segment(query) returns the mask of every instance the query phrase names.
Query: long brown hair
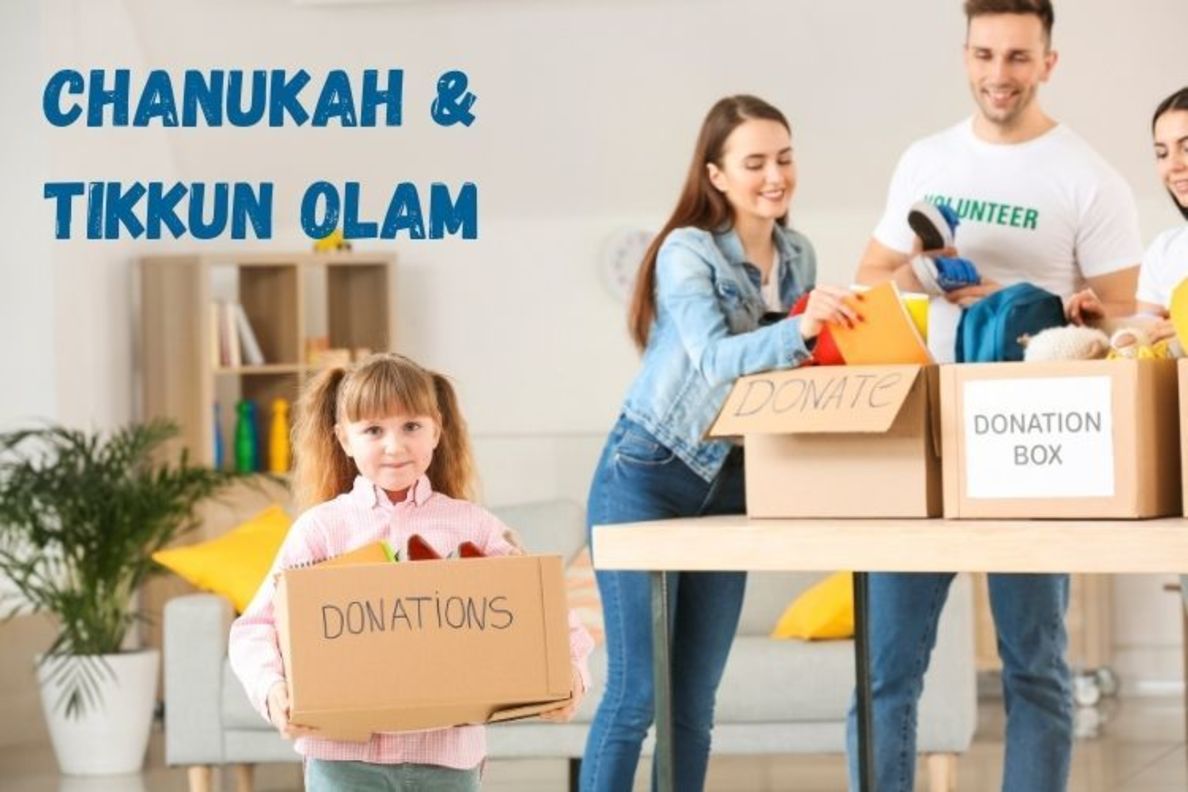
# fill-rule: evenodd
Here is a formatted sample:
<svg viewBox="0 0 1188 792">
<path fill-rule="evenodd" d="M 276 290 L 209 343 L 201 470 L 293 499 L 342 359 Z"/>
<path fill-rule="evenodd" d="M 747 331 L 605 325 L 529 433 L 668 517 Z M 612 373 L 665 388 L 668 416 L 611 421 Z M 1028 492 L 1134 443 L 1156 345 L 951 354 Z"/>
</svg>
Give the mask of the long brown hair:
<svg viewBox="0 0 1188 792">
<path fill-rule="evenodd" d="M 628 317 L 629 332 L 637 347 L 642 351 L 646 346 L 656 311 L 655 276 L 657 254 L 666 237 L 677 228 L 691 226 L 710 231 L 719 231 L 734 224 L 734 212 L 730 202 L 710 183 L 707 164 L 714 163 L 720 167 L 725 142 L 731 133 L 746 120 L 755 119 L 776 121 L 790 131 L 790 126 L 784 115 L 775 107 L 756 97 L 748 95 L 737 95 L 722 98 L 711 108 L 702 123 L 684 185 L 672 214 L 647 249 L 639 267 Z M 786 216 L 779 219 L 782 225 L 786 220 Z"/>
<path fill-rule="evenodd" d="M 1157 107 L 1153 115 L 1151 124 L 1153 134 L 1157 122 L 1164 114 L 1175 111 L 1188 111 L 1188 86 L 1177 91 L 1162 101 Z M 1169 194 L 1177 208 L 1185 219 L 1188 219 L 1188 207 L 1181 205 L 1169 189 Z"/>
<path fill-rule="evenodd" d="M 423 368 L 409 358 L 393 353 L 373 355 L 349 368 L 334 367 L 323 370 L 305 388 L 296 405 L 293 443 L 295 459 L 294 488 L 298 507 L 303 510 L 349 491 L 358 472 L 353 460 L 344 452 L 335 434 L 335 426 L 342 422 L 384 417 L 400 413 L 430 416 L 441 428 L 441 437 L 426 474 L 435 490 L 453 498 L 472 499 L 475 493 L 475 471 L 468 433 L 453 387 L 444 376 Z"/>
</svg>

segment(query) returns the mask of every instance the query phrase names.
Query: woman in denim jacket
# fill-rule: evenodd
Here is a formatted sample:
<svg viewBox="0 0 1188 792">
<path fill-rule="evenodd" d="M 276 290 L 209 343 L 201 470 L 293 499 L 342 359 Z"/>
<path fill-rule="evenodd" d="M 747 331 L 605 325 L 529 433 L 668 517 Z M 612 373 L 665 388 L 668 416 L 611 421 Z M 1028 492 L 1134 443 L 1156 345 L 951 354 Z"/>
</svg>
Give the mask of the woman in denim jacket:
<svg viewBox="0 0 1188 792">
<path fill-rule="evenodd" d="M 745 512 L 742 448 L 728 442 L 703 437 L 736 378 L 760 371 L 795 367 L 810 359 L 810 346 L 825 323 L 857 321 L 846 290 L 814 285 L 817 261 L 806 237 L 785 225 L 795 181 L 790 126 L 779 110 L 752 96 L 732 96 L 718 101 L 705 118 L 678 205 L 641 262 L 630 313 L 630 329 L 644 359 L 599 461 L 589 495 L 588 518 L 591 525 Z M 606 688 L 590 731 L 581 771 L 581 790 L 616 792 L 631 789 L 642 742 L 653 718 L 649 581 L 645 572 L 596 572 L 603 606 L 608 660 Z M 671 576 L 674 785 L 683 792 L 702 789 L 708 760 L 715 694 L 736 629 L 745 586 L 744 573 L 684 572 Z M 789 307 L 811 288 L 804 314 L 787 318 Z"/>
</svg>

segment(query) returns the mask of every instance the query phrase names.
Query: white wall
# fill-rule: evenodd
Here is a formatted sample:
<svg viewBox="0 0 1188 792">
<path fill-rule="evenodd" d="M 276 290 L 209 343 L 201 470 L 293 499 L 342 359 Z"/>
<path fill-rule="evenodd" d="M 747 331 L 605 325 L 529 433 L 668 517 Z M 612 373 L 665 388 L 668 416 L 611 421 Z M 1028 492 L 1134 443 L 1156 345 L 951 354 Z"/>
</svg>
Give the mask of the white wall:
<svg viewBox="0 0 1188 792">
<path fill-rule="evenodd" d="M 968 114 L 970 106 L 960 61 L 964 25 L 959 4 L 920 0 L 886 3 L 489 0 L 306 6 L 280 0 L 20 0 L 3 8 L 5 140 L 4 231 L 19 247 L 4 257 L 3 359 L 16 361 L 20 385 L 4 389 L 0 421 L 39 412 L 65 421 L 106 426 L 136 415 L 132 260 L 141 253 L 194 243 L 50 242 L 51 214 L 38 185 L 48 179 L 273 180 L 277 182 L 276 248 L 307 247 L 294 221 L 300 189 L 319 177 L 363 182 L 365 213 L 378 217 L 396 182 L 475 181 L 480 189 L 480 240 L 394 244 L 399 260 L 396 332 L 401 349 L 456 376 L 474 433 L 489 502 L 561 495 L 583 500 L 594 458 L 637 362 L 623 329 L 623 307 L 600 285 L 597 254 L 611 230 L 627 226 L 656 227 L 673 203 L 700 118 L 715 98 L 730 92 L 755 92 L 785 109 L 793 124 L 801 175 L 793 219 L 818 245 L 823 280 L 847 282 L 880 210 L 891 167 L 908 141 Z M 397 129 L 52 129 L 39 118 L 42 79 L 62 66 L 154 68 L 306 68 L 316 77 L 331 68 L 405 68 L 405 126 Z M 1043 97 L 1047 109 L 1091 141 L 1134 185 L 1147 238 L 1178 221 L 1150 166 L 1149 115 L 1157 101 L 1185 82 L 1188 2 L 1149 0 L 1124 6 L 1104 0 L 1059 2 L 1055 42 L 1062 59 Z M 1179 630 L 1173 603 L 1150 578 L 1118 580 L 1118 640 L 1130 672 L 1156 682 L 1175 678 Z M 449 69 L 465 69 L 479 98 L 473 128 L 439 129 L 427 118 L 435 77 Z"/>
<path fill-rule="evenodd" d="M 26 229 L 36 229 L 39 216 L 38 203 L 48 156 L 37 112 L 12 112 L 15 107 L 39 108 L 40 92 L 34 78 L 42 66 L 44 42 L 39 34 L 39 13 L 33 2 L 5 8 L 0 20 L 0 107 L 9 108 L 4 114 L 3 144 L 0 148 L 0 173 L 4 173 L 4 188 L 0 190 L 0 231 L 4 240 L 0 262 L 0 345 L 6 373 L 0 391 L 0 429 L 12 428 L 14 421 L 57 414 L 54 374 L 54 273 L 52 268 L 50 235 L 43 233 L 22 233 Z M 111 372 L 117 378 L 122 372 Z"/>
</svg>

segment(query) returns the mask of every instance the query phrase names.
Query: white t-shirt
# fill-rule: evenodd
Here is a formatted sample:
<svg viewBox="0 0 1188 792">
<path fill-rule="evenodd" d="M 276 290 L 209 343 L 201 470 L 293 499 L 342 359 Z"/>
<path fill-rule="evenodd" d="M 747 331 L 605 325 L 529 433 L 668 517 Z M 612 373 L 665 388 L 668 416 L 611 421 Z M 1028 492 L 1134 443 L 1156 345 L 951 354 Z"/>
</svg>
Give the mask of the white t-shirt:
<svg viewBox="0 0 1188 792">
<path fill-rule="evenodd" d="M 766 281 L 762 281 L 761 292 L 767 312 L 783 312 L 779 288 L 779 249 L 774 252 L 772 264 L 768 272 Z"/>
<path fill-rule="evenodd" d="M 1188 223 L 1186 225 L 1166 231 L 1156 237 L 1143 256 L 1139 277 L 1136 297 L 1138 301 L 1169 307 L 1172 292 L 1177 285 L 1188 276 Z"/>
<path fill-rule="evenodd" d="M 900 159 L 890 185 L 885 212 L 873 235 L 883 245 L 908 254 L 914 245 L 914 235 L 907 221 L 908 208 L 919 199 L 948 204 L 962 217 L 955 236 L 958 254 L 972 261 L 983 277 L 1005 285 L 1026 281 L 1066 298 L 1082 286 L 1085 278 L 1112 273 L 1138 264 L 1142 250 L 1136 205 L 1127 183 L 1083 139 L 1061 124 L 1032 140 L 1017 144 L 992 144 L 975 137 L 971 118 L 948 129 L 912 144 Z M 939 362 L 952 361 L 959 310 L 940 297 L 930 304 L 929 345 Z"/>
</svg>

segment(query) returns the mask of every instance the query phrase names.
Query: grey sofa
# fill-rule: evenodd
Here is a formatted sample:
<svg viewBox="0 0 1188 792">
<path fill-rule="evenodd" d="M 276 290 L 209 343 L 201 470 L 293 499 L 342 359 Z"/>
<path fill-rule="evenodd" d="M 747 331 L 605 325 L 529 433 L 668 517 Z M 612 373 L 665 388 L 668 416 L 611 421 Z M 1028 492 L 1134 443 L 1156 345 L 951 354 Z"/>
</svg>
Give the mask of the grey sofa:
<svg viewBox="0 0 1188 792">
<path fill-rule="evenodd" d="M 789 601 L 821 575 L 751 574 L 742 619 L 719 695 L 713 741 L 714 754 L 843 753 L 845 716 L 854 682 L 852 641 L 774 641 L 766 636 Z M 241 788 L 250 783 L 250 765 L 263 762 L 295 762 L 299 757 L 250 706 L 226 659 L 227 632 L 232 615 L 230 602 L 213 594 L 195 594 L 170 599 L 164 610 L 164 654 L 166 763 L 189 766 L 192 791 L 209 787 L 211 766 L 237 765 Z M 968 579 L 958 577 L 943 614 L 920 710 L 919 752 L 928 755 L 932 791 L 946 792 L 954 786 L 956 756 L 970 746 L 976 720 L 976 685 L 973 654 L 972 595 Z M 591 660 L 594 683 L 574 721 L 562 725 L 530 720 L 489 727 L 490 756 L 569 759 L 572 784 L 605 674 L 605 650 L 600 645 Z M 530 551 L 573 556 L 585 542 L 584 514 L 575 503 L 554 501 L 492 509 L 519 532 Z"/>
</svg>

